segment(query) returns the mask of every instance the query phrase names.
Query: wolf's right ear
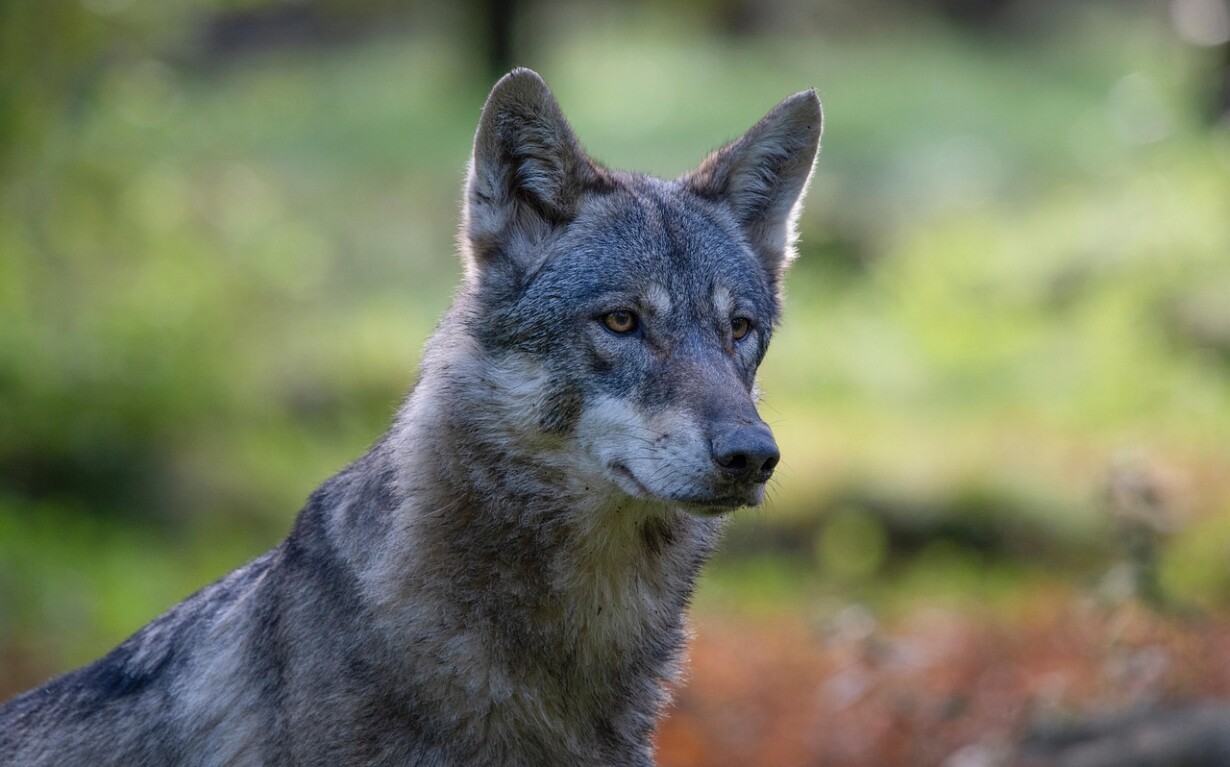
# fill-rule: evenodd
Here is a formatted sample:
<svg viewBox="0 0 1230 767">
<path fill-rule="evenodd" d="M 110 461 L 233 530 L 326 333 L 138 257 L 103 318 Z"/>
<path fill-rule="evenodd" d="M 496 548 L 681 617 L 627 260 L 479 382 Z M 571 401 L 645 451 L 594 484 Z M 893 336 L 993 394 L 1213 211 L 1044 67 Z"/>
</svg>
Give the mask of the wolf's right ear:
<svg viewBox="0 0 1230 767">
<path fill-rule="evenodd" d="M 493 88 L 484 107 L 477 130 L 466 183 L 463 216 L 463 243 L 469 271 L 486 267 L 492 259 L 511 257 L 527 268 L 535 257 L 534 245 L 552 229 L 573 219 L 583 190 L 600 183 L 604 175 L 584 151 L 543 79 L 530 69 L 518 68 L 503 77 Z"/>
<path fill-rule="evenodd" d="M 751 245 L 771 275 L 778 277 L 795 255 L 796 223 L 817 155 L 823 127 L 821 104 L 815 90 L 807 90 L 787 98 L 738 139 L 712 153 L 698 169 L 683 178 L 687 186 L 702 197 L 726 202 L 736 215 Z"/>
</svg>

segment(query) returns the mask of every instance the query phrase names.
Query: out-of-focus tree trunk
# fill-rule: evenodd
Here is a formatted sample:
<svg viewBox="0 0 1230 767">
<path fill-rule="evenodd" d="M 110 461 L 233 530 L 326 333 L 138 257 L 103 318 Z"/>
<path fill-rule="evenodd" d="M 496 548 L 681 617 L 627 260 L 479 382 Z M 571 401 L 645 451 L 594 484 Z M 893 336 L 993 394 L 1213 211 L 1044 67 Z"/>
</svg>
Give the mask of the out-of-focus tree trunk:
<svg viewBox="0 0 1230 767">
<path fill-rule="evenodd" d="M 936 5 L 941 14 L 957 24 L 968 27 L 979 28 L 992 27 L 1001 21 L 1013 0 L 939 0 Z"/>
<path fill-rule="evenodd" d="M 1212 119 L 1214 123 L 1221 123 L 1230 124 L 1230 40 L 1217 47 L 1217 63 L 1214 75 L 1214 90 L 1212 96 Z"/>
<path fill-rule="evenodd" d="M 480 0 L 481 10 L 485 27 L 485 38 L 484 43 L 488 72 L 494 80 L 510 70 L 514 65 L 514 37 L 518 15 L 521 8 L 520 0 Z"/>
</svg>

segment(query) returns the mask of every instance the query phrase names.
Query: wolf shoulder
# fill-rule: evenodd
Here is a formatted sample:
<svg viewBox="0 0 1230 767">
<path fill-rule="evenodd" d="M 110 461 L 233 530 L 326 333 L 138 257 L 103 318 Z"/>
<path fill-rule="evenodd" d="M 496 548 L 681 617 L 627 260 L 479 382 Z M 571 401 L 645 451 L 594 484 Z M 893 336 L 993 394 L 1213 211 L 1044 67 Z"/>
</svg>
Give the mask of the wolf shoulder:
<svg viewBox="0 0 1230 767">
<path fill-rule="evenodd" d="M 224 754 L 239 757 L 244 749 L 240 742 L 221 749 L 211 734 L 209 744 L 202 742 L 207 733 L 228 731 L 227 740 L 241 741 L 244 736 L 244 713 L 250 706 L 250 676 L 266 642 L 260 635 L 260 624 L 250 619 L 263 609 L 263 596 L 273 585 L 268 577 L 281 552 L 276 549 L 199 591 L 150 623 L 104 657 L 0 706 L 0 766 L 105 765 L 225 764 Z"/>
</svg>

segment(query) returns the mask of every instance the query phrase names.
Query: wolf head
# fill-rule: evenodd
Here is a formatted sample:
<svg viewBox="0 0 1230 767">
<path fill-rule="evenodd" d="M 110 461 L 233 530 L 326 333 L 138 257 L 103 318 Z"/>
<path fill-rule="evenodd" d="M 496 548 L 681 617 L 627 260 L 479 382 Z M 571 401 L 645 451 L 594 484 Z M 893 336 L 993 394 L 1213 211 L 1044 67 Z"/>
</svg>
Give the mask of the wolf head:
<svg viewBox="0 0 1230 767">
<path fill-rule="evenodd" d="M 794 254 L 795 224 L 818 149 L 823 117 L 815 91 L 802 92 L 783 101 L 743 136 L 711 154 L 694 172 L 672 181 L 606 169 L 587 156 L 541 77 L 521 68 L 497 82 L 482 112 L 466 183 L 460 243 L 467 275 L 454 314 L 468 340 L 469 369 L 487 395 L 468 402 L 476 423 L 500 433 L 511 468 L 532 460 L 547 461 L 591 492 L 609 492 L 707 514 L 760 503 L 779 456 L 772 432 L 755 411 L 755 374 L 779 317 L 782 278 Z M 515 453 L 531 445 L 534 459 Z"/>
</svg>

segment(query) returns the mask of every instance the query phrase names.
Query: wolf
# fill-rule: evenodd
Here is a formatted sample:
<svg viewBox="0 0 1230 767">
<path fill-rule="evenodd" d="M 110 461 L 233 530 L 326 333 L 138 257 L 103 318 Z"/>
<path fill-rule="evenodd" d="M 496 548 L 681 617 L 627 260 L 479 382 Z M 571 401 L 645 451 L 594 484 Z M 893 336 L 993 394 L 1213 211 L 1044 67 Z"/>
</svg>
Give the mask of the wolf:
<svg viewBox="0 0 1230 767">
<path fill-rule="evenodd" d="M 14 699 L 0 709 L 0 765 L 222 766 L 455 765 L 654 765 L 654 727 L 681 666 L 689 596 L 730 510 L 759 504 L 780 456 L 771 431 L 757 413 L 755 375 L 780 316 L 783 276 L 794 254 L 796 222 L 819 147 L 823 113 L 814 89 L 787 98 L 738 139 L 713 152 L 696 170 L 672 181 L 608 169 L 587 156 L 542 78 L 519 68 L 496 83 L 481 113 L 464 188 L 460 247 L 465 271 L 457 296 L 425 348 L 418 380 L 386 433 L 367 453 L 313 492 L 281 545 L 181 602 L 99 660 Z"/>
</svg>

